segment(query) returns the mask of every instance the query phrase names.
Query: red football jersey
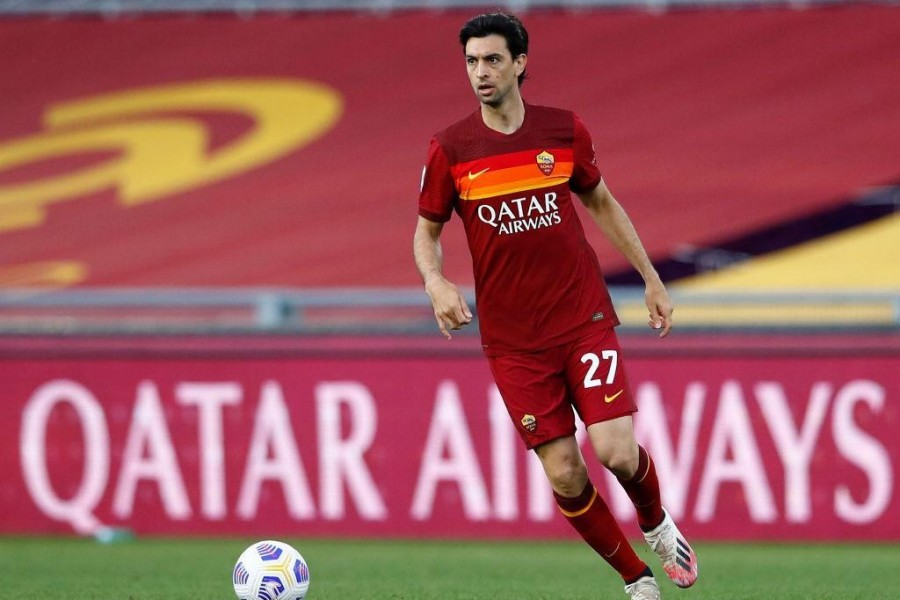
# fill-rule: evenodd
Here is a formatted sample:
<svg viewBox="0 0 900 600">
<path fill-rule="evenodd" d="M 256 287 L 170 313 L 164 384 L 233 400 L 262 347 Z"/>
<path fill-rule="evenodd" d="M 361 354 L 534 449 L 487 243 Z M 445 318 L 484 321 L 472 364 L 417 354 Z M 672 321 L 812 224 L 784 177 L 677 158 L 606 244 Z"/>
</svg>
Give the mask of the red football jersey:
<svg viewBox="0 0 900 600">
<path fill-rule="evenodd" d="M 483 122 L 480 110 L 435 135 L 430 144 L 419 200 L 419 215 L 434 222 L 447 222 L 455 209 L 463 221 L 473 262 L 478 316 L 485 353 L 491 356 L 532 351 L 551 347 L 579 338 L 590 327 L 610 327 L 618 324 L 595 251 L 588 243 L 573 204 L 572 192 L 583 193 L 593 189 L 601 182 L 589 133 L 573 112 L 526 104 L 524 122 L 518 130 L 508 135 L 489 129 Z"/>
</svg>

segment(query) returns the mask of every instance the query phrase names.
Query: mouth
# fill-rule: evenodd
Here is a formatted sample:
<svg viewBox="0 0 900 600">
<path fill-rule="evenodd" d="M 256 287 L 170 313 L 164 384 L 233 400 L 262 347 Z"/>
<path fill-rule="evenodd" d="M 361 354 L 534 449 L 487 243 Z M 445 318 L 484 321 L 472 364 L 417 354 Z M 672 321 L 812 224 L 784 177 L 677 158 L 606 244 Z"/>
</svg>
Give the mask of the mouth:
<svg viewBox="0 0 900 600">
<path fill-rule="evenodd" d="M 491 84 L 483 83 L 476 86 L 479 93 L 487 94 L 492 92 L 496 88 Z"/>
</svg>

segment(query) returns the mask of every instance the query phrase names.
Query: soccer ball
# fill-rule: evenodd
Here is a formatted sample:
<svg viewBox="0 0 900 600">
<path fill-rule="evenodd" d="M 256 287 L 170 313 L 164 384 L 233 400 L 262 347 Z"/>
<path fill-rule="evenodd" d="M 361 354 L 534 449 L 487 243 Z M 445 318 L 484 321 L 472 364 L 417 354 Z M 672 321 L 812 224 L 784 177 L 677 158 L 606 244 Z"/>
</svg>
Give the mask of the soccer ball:
<svg viewBox="0 0 900 600">
<path fill-rule="evenodd" d="M 240 600 L 302 600 L 306 594 L 310 583 L 310 576 L 307 564 L 299 552 L 289 545 L 278 541 L 266 540 L 252 544 L 240 555 L 233 569 L 233 582 L 234 590 Z"/>
</svg>

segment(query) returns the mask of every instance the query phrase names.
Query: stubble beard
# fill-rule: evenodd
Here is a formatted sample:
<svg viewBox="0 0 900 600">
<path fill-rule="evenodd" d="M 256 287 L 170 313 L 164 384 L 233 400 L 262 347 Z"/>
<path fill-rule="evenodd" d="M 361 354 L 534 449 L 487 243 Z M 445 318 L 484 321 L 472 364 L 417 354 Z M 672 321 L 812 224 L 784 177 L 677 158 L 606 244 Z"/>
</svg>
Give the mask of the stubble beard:
<svg viewBox="0 0 900 600">
<path fill-rule="evenodd" d="M 495 109 L 501 106 L 504 102 L 508 94 L 506 93 L 500 93 L 495 86 L 494 90 L 495 90 L 493 97 L 486 99 L 476 92 L 480 102 L 484 105 Z"/>
</svg>

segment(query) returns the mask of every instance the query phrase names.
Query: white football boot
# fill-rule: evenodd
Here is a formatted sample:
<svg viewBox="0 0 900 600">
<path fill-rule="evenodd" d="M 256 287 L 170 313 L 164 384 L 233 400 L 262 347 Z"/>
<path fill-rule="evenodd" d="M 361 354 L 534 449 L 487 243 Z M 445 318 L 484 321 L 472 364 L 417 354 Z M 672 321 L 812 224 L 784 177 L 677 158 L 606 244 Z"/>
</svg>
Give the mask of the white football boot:
<svg viewBox="0 0 900 600">
<path fill-rule="evenodd" d="M 633 583 L 625 586 L 625 592 L 630 595 L 631 600 L 661 600 L 660 590 L 653 576 L 645 576 Z"/>
<path fill-rule="evenodd" d="M 687 588 L 694 584 L 698 576 L 698 563 L 695 553 L 677 527 L 668 512 L 664 510 L 665 516 L 661 524 L 651 531 L 644 533 L 644 537 L 649 545 L 660 558 L 664 569 L 669 579 L 682 588 Z"/>
</svg>

